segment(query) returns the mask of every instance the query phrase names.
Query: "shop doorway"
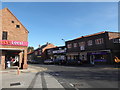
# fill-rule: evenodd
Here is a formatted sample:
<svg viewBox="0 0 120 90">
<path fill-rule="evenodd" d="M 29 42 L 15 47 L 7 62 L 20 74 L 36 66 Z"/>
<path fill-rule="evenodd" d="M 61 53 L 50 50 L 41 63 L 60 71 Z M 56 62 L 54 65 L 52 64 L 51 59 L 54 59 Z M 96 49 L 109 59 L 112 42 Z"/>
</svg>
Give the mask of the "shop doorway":
<svg viewBox="0 0 120 90">
<path fill-rule="evenodd" d="M 88 53 L 89 61 L 90 59 L 90 64 L 107 64 L 108 62 L 108 58 L 110 57 L 108 53 L 106 52 L 91 52 L 93 53 Z"/>
<path fill-rule="evenodd" d="M 5 58 L 5 68 L 9 68 L 18 67 L 19 66 L 19 62 L 20 60 L 19 55 L 20 51 L 6 51 Z"/>
</svg>

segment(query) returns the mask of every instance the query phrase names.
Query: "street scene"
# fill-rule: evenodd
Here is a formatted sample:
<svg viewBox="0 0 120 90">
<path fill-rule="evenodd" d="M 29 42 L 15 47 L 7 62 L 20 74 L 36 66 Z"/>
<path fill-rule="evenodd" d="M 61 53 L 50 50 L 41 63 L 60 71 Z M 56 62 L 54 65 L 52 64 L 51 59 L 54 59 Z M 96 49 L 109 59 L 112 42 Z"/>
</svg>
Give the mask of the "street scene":
<svg viewBox="0 0 120 90">
<path fill-rule="evenodd" d="M 114 90 L 118 90 L 119 84 L 118 80 L 119 76 L 118 69 L 111 66 L 106 66 L 102 65 L 102 67 L 100 66 L 93 66 L 95 67 L 87 66 L 70 66 L 52 65 L 44 65 L 34 64 L 30 64 L 28 70 L 20 70 L 20 72 L 19 76 L 17 70 L 12 69 L 1 72 L 0 73 L 2 73 L 2 88 L 25 88 L 26 90 L 29 88 L 41 88 L 39 89 L 46 88 L 50 89 L 59 88 L 64 90 L 66 89 L 79 90 L 79 89 L 81 90 L 85 88 L 89 90 L 90 88 L 94 90 L 99 89 L 101 90 L 107 88 L 105 89 Z"/>
<path fill-rule="evenodd" d="M 23 89 L 24 90 L 47 90 L 51 89 L 69 90 L 118 90 L 120 89 L 120 33 L 118 29 L 118 14 L 119 6 L 118 2 L 57 2 L 7 2 L 2 1 L 0 9 L 0 69 L 0 89 L 3 90 Z"/>
</svg>

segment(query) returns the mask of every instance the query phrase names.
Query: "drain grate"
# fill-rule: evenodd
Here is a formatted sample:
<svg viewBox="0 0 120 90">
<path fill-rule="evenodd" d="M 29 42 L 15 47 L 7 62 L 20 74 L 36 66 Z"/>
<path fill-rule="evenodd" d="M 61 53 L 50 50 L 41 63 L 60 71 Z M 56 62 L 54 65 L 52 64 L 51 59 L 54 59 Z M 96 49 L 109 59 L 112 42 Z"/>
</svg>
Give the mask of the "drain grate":
<svg viewBox="0 0 120 90">
<path fill-rule="evenodd" d="M 11 83 L 10 86 L 14 86 L 21 85 L 19 81 L 18 83 Z"/>
</svg>

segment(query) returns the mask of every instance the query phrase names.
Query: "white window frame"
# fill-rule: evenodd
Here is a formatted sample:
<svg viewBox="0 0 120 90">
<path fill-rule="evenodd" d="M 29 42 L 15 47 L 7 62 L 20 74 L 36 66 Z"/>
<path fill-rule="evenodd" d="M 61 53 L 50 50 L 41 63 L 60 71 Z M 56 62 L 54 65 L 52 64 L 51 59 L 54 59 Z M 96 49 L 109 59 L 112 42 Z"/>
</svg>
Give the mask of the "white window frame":
<svg viewBox="0 0 120 90">
<path fill-rule="evenodd" d="M 79 42 L 80 51 L 81 50 L 85 50 L 85 42 Z"/>
<path fill-rule="evenodd" d="M 98 38 L 100 39 L 96 39 L 95 42 L 96 45 L 103 44 L 104 42 L 103 38 Z"/>
<path fill-rule="evenodd" d="M 93 42 L 94 41 L 90 40 L 87 42 L 88 46 L 92 46 L 93 44 Z"/>
</svg>

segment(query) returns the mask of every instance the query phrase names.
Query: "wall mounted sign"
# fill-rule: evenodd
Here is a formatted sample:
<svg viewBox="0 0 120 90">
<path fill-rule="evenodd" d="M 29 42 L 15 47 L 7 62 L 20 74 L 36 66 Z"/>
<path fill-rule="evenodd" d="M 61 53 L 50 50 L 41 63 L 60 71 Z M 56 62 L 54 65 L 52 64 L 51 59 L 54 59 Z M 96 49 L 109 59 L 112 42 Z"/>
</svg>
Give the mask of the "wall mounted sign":
<svg viewBox="0 0 120 90">
<path fill-rule="evenodd" d="M 5 45 L 18 46 L 28 46 L 28 42 L 20 41 L 7 40 L 0 40 L 0 45 Z"/>
</svg>

